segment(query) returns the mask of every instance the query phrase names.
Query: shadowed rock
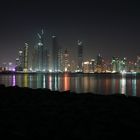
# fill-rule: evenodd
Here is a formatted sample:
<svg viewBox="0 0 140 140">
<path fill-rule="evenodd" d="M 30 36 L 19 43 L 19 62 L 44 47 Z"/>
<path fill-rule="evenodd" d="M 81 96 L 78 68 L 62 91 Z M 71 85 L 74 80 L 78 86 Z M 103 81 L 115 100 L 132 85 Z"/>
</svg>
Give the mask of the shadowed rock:
<svg viewBox="0 0 140 140">
<path fill-rule="evenodd" d="M 97 95 L 89 93 L 85 94 L 79 94 L 73 93 L 69 91 L 61 92 L 56 91 L 51 91 L 47 89 L 41 89 L 21 88 L 17 86 L 13 87 L 5 87 L 4 85 L 0 85 L 0 133 L 6 136 L 18 136 L 27 138 L 39 138 L 44 136 L 53 139 L 71 138 L 88 139 L 98 138 L 102 137 L 104 138 L 108 136 L 115 137 L 124 134 L 124 130 L 127 131 L 127 135 L 133 134 L 134 135 L 139 135 L 140 123 L 139 119 L 140 117 L 140 98 L 136 97 L 131 97 L 120 94 L 108 95 Z"/>
</svg>

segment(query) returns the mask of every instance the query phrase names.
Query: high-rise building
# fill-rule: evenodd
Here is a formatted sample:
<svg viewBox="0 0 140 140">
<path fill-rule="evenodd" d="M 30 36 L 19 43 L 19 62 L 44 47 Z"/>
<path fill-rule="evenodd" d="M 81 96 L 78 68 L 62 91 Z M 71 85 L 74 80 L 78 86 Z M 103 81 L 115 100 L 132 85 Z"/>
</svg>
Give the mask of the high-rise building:
<svg viewBox="0 0 140 140">
<path fill-rule="evenodd" d="M 112 57 L 112 72 L 120 72 L 120 62 L 118 57 Z"/>
<path fill-rule="evenodd" d="M 90 71 L 90 65 L 91 65 L 90 61 L 86 61 L 84 62 L 83 63 L 83 72 L 85 73 L 89 73 Z"/>
<path fill-rule="evenodd" d="M 59 72 L 60 70 L 61 62 L 60 64 L 61 58 L 62 53 L 59 45 L 58 44 L 56 36 L 52 36 L 52 72 Z"/>
<path fill-rule="evenodd" d="M 15 70 L 18 71 L 22 71 L 27 72 L 28 70 L 28 56 L 29 58 L 28 54 L 29 50 L 28 52 L 28 45 L 26 42 L 24 48 L 19 50 L 19 54 L 17 55 L 19 55 L 17 59 L 16 57 L 16 65 Z"/>
<path fill-rule="evenodd" d="M 127 65 L 127 58 L 125 56 L 123 59 L 119 61 L 120 65 L 119 71 L 122 72 L 126 72 L 128 70 Z"/>
<path fill-rule="evenodd" d="M 83 65 L 82 67 L 83 59 L 83 43 L 82 42 L 78 40 L 78 44 L 77 48 L 78 46 L 78 51 L 77 55 L 78 59 L 77 71 L 80 72 L 84 71 L 83 70 Z"/>
<path fill-rule="evenodd" d="M 73 59 L 70 64 L 70 72 L 75 72 L 76 68 L 76 63 Z"/>
<path fill-rule="evenodd" d="M 136 65 L 136 72 L 140 72 L 140 56 L 137 56 Z"/>
<path fill-rule="evenodd" d="M 20 48 L 19 53 L 19 65 L 23 70 L 23 52 Z"/>
<path fill-rule="evenodd" d="M 47 71 L 47 49 L 44 38 L 44 33 L 43 29 L 40 35 L 38 32 L 38 37 L 39 41 L 38 42 L 36 46 L 35 44 L 34 51 L 34 55 L 33 53 L 34 59 L 33 57 L 34 61 L 33 59 L 34 62 L 33 67 L 34 71 L 43 72 L 43 71 Z"/>
<path fill-rule="evenodd" d="M 87 61 L 83 62 L 83 72 L 86 73 L 94 73 L 95 71 L 95 60 L 93 59 L 89 60 L 91 61 Z"/>
<path fill-rule="evenodd" d="M 28 48 L 29 50 L 28 46 L 29 47 L 27 43 L 25 43 L 25 46 L 23 50 L 23 56 L 24 54 L 23 61 L 23 71 L 26 72 L 28 71 L 28 62 L 29 58 L 27 57 L 29 57 L 28 52 L 29 54 Z"/>
<path fill-rule="evenodd" d="M 103 65 L 103 59 L 101 55 L 102 54 L 98 54 L 96 64 L 96 72 L 100 73 L 101 71 L 102 73 Z"/>
<path fill-rule="evenodd" d="M 64 56 L 63 60 L 64 62 L 63 67 L 63 71 L 66 72 L 70 71 L 70 67 L 69 58 L 69 54 L 67 48 L 64 52 L 64 54 L 63 58 Z"/>
<path fill-rule="evenodd" d="M 16 58 L 16 65 L 15 70 L 18 71 L 23 71 L 23 60 L 24 56 L 23 55 L 23 51 L 20 49 L 18 53 L 18 58 Z"/>
<path fill-rule="evenodd" d="M 95 59 L 91 59 L 91 63 L 90 70 L 91 73 L 95 72 Z"/>
<path fill-rule="evenodd" d="M 59 45 L 58 48 L 59 46 L 58 57 L 58 71 L 61 72 L 63 71 L 63 52 L 61 47 Z"/>
<path fill-rule="evenodd" d="M 128 71 L 127 64 L 127 59 L 125 57 L 122 59 L 117 58 L 119 57 L 112 57 L 112 72 L 124 72 Z"/>
</svg>

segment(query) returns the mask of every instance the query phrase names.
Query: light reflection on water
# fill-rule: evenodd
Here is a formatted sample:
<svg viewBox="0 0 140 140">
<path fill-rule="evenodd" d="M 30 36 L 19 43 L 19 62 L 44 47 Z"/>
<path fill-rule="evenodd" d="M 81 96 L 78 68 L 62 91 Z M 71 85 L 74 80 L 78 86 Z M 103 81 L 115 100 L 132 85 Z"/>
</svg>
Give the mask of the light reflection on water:
<svg viewBox="0 0 140 140">
<path fill-rule="evenodd" d="M 136 86 L 137 85 L 136 81 L 137 83 L 136 78 L 135 78 L 133 79 L 132 80 L 132 90 L 133 96 L 136 96 Z"/>
<path fill-rule="evenodd" d="M 15 86 L 16 84 L 16 77 L 17 76 L 13 75 L 12 80 L 12 86 Z"/>
<path fill-rule="evenodd" d="M 17 74 L 15 75 L 0 75 L 0 84 L 4 84 L 7 86 L 13 86 L 17 85 L 21 87 L 40 88 L 47 88 L 53 90 L 66 91 L 68 90 L 73 91 L 79 93 L 83 92 L 84 93 L 90 92 L 98 94 L 112 94 L 119 93 L 134 96 L 140 96 L 140 87 L 139 89 L 140 82 L 140 78 L 138 77 L 132 77 L 126 78 L 126 76 L 113 76 L 91 75 L 73 75 L 71 76 L 67 74 L 61 75 L 57 75 L 59 74 L 54 75 L 48 74 L 49 75 L 41 74 Z"/>
<path fill-rule="evenodd" d="M 121 80 L 120 78 L 120 93 L 125 94 L 126 94 L 126 78 L 124 77 L 123 76 Z"/>
</svg>

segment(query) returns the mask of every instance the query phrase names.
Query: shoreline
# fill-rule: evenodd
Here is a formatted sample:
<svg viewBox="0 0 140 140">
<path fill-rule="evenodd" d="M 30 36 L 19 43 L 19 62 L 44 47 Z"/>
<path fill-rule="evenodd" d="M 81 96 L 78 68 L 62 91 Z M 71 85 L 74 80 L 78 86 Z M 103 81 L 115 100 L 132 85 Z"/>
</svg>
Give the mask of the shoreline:
<svg viewBox="0 0 140 140">
<path fill-rule="evenodd" d="M 79 72 L 81 73 L 77 72 L 78 73 L 74 72 L 61 72 L 57 73 L 43 72 L 16 72 L 10 71 L 6 71 L 4 72 L 0 72 L 0 76 L 2 74 L 8 74 L 6 75 L 11 74 L 16 74 L 14 75 L 19 74 L 34 74 L 32 75 L 36 74 L 34 75 L 38 74 L 53 75 L 71 75 L 69 76 L 74 75 L 84 75 L 82 76 L 87 75 L 91 76 L 94 75 L 119 75 L 123 76 L 121 75 L 128 76 L 126 75 L 140 76 L 140 72 L 135 72 L 131 73 L 133 72 L 121 73 L 85 73 Z"/>
<path fill-rule="evenodd" d="M 140 121 L 139 122 L 140 114 L 140 98 L 136 97 L 131 97 L 120 94 L 110 95 L 97 95 L 89 93 L 85 94 L 76 94 L 69 91 L 61 92 L 55 91 L 51 91 L 47 89 L 37 89 L 14 87 L 6 87 L 2 84 L 0 87 L 0 113 L 1 111 L 0 120 L 0 126 L 1 134 L 6 137 L 8 136 L 13 137 L 17 136 L 25 138 L 32 138 L 39 137 L 37 138 L 48 137 L 51 139 L 72 138 L 83 138 L 88 139 L 93 138 L 108 137 L 108 136 L 112 137 L 125 135 L 124 130 L 128 132 L 127 136 L 131 134 L 134 135 L 139 135 Z M 131 130 L 135 130 L 134 132 Z"/>
</svg>

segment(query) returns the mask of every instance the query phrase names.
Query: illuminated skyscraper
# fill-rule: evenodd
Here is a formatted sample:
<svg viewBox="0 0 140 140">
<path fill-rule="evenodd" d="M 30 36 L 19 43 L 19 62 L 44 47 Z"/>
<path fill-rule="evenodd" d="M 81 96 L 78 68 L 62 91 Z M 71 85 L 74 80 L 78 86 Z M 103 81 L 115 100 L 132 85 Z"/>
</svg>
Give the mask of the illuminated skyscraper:
<svg viewBox="0 0 140 140">
<path fill-rule="evenodd" d="M 112 60 L 112 72 L 124 72 L 128 71 L 127 64 L 127 59 L 125 57 L 122 59 L 117 58 L 119 57 L 113 57 Z"/>
<path fill-rule="evenodd" d="M 60 68 L 60 59 L 61 55 L 60 48 L 57 41 L 56 36 L 52 36 L 52 72 L 58 72 Z"/>
<path fill-rule="evenodd" d="M 82 42 L 78 40 L 78 51 L 77 55 L 78 59 L 78 63 L 77 68 L 78 72 L 82 72 L 83 70 L 82 64 L 83 62 L 83 43 Z"/>
<path fill-rule="evenodd" d="M 91 59 L 90 73 L 91 72 L 92 74 L 95 70 L 95 59 Z"/>
<path fill-rule="evenodd" d="M 140 56 L 137 56 L 136 67 L 136 72 L 140 72 Z"/>
<path fill-rule="evenodd" d="M 102 58 L 101 54 L 98 54 L 97 59 L 97 65 L 100 65 L 101 67 L 102 63 Z"/>
<path fill-rule="evenodd" d="M 28 70 L 28 45 L 29 44 L 25 43 L 25 47 L 24 48 L 19 50 L 19 54 L 17 55 L 19 55 L 17 59 L 16 57 L 16 65 L 15 70 L 18 71 L 22 71 L 27 72 Z"/>
<path fill-rule="evenodd" d="M 127 58 L 125 56 L 120 62 L 120 66 L 119 71 L 122 72 L 126 72 L 127 70 Z"/>
<path fill-rule="evenodd" d="M 28 52 L 29 47 L 28 49 L 28 45 L 29 44 L 25 43 L 25 46 L 23 50 L 23 56 L 24 54 L 23 61 L 23 71 L 26 72 L 28 71 L 28 61 L 29 57 L 28 59 L 29 55 L 28 54 L 29 50 Z"/>
<path fill-rule="evenodd" d="M 112 72 L 119 72 L 119 66 L 120 68 L 119 62 L 119 58 L 117 57 L 112 57 Z"/>
<path fill-rule="evenodd" d="M 64 52 L 64 59 L 63 57 L 64 64 L 63 71 L 67 72 L 70 71 L 69 67 L 70 69 L 69 58 L 69 54 L 67 48 Z"/>
<path fill-rule="evenodd" d="M 100 72 L 98 73 L 102 72 L 103 64 L 103 60 L 101 55 L 99 54 L 98 53 L 96 64 L 96 72 Z"/>
<path fill-rule="evenodd" d="M 18 53 L 18 58 L 16 58 L 16 65 L 15 70 L 18 71 L 23 71 L 23 60 L 24 56 L 23 55 L 23 51 L 20 49 Z"/>
<path fill-rule="evenodd" d="M 35 44 L 34 51 L 34 55 L 33 53 L 34 57 L 33 59 L 34 63 L 33 69 L 36 71 L 43 72 L 43 71 L 47 71 L 47 48 L 45 44 L 44 37 L 44 33 L 43 29 L 40 35 L 38 32 L 38 37 L 39 41 L 38 42 L 36 46 Z"/>
<path fill-rule="evenodd" d="M 59 49 L 58 54 L 58 71 L 61 72 L 63 71 L 63 53 L 62 49 L 58 44 Z"/>
</svg>

